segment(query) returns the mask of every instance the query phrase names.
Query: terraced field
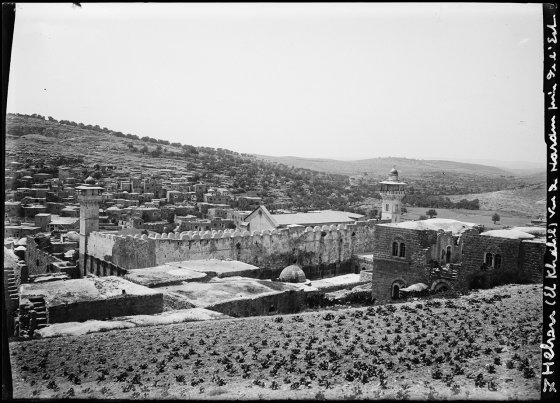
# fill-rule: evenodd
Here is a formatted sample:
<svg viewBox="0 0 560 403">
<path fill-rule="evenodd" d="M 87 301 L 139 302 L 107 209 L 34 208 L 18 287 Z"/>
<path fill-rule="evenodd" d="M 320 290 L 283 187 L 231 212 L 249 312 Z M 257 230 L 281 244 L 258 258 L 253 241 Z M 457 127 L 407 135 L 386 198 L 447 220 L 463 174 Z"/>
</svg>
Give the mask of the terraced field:
<svg viewBox="0 0 560 403">
<path fill-rule="evenodd" d="M 417 300 L 393 305 L 348 308 L 279 316 L 260 317 L 159 326 L 105 332 L 79 336 L 10 343 L 15 398 L 222 399 L 405 399 L 539 399 L 540 347 L 542 320 L 542 285 L 517 285 L 479 291 L 454 299 Z"/>
</svg>

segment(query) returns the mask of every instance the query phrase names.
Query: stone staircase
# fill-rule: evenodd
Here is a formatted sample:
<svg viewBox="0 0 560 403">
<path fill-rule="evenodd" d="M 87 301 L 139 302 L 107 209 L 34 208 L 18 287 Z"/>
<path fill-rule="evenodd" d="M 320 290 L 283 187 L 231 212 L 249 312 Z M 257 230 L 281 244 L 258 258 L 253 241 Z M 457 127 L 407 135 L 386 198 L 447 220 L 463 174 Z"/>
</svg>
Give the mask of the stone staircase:
<svg viewBox="0 0 560 403">
<path fill-rule="evenodd" d="M 12 304 L 17 307 L 19 304 L 19 287 L 18 287 L 14 271 L 13 269 L 4 269 L 4 275 L 7 279 L 7 293 L 8 299 L 7 304 L 11 306 Z"/>
<path fill-rule="evenodd" d="M 34 296 L 28 298 L 33 305 L 33 309 L 35 310 L 36 316 L 36 329 L 40 329 L 46 327 L 48 324 L 47 311 L 44 296 Z"/>
</svg>

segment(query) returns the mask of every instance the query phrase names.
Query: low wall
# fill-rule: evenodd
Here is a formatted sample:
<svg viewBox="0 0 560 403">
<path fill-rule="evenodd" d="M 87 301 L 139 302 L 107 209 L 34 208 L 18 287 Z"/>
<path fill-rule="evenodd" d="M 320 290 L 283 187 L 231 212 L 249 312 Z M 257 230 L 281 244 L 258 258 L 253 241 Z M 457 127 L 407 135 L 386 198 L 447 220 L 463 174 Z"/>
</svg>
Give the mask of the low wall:
<svg viewBox="0 0 560 403">
<path fill-rule="evenodd" d="M 289 290 L 285 292 L 258 296 L 253 298 L 249 298 L 227 301 L 207 306 L 206 309 L 217 311 L 233 317 L 237 317 L 260 316 L 280 313 L 285 314 L 299 312 L 306 302 L 306 296 L 304 290 Z"/>
<path fill-rule="evenodd" d="M 163 312 L 163 294 L 141 295 L 126 295 L 121 297 L 78 302 L 60 305 L 48 306 L 49 323 L 76 322 L 80 322 L 92 319 L 101 319 L 123 316 L 143 314 L 155 314 Z"/>
</svg>

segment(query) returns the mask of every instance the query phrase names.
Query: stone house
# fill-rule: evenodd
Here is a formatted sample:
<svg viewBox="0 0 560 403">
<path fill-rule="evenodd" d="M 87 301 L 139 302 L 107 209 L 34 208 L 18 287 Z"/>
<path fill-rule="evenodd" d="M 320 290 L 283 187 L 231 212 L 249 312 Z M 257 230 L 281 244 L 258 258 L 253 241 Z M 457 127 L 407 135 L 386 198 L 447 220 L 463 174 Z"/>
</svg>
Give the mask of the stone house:
<svg viewBox="0 0 560 403">
<path fill-rule="evenodd" d="M 373 249 L 372 293 L 379 301 L 398 298 L 400 289 L 418 283 L 424 283 L 433 291 L 444 288 L 469 289 L 469 277 L 483 267 L 493 270 L 514 270 L 525 273 L 533 281 L 539 281 L 542 271 L 542 261 L 545 249 L 544 239 L 539 240 L 536 236 L 515 229 L 483 232 L 482 226 L 448 219 L 430 219 L 377 225 L 374 234 Z"/>
</svg>

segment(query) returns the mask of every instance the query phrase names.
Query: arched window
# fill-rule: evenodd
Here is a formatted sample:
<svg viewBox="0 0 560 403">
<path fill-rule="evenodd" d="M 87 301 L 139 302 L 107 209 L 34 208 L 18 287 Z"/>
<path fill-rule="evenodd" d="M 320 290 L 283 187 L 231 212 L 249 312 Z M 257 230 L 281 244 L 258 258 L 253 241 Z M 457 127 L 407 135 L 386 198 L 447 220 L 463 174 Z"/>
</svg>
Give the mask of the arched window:
<svg viewBox="0 0 560 403">
<path fill-rule="evenodd" d="M 493 255 L 490 253 L 486 253 L 485 256 L 485 263 L 487 267 L 493 267 Z"/>
<path fill-rule="evenodd" d="M 406 248 L 404 243 L 401 243 L 400 246 L 399 257 L 405 257 Z"/>
<path fill-rule="evenodd" d="M 394 256 L 398 256 L 398 251 L 399 247 L 397 242 L 396 241 L 392 243 L 392 255 Z"/>
<path fill-rule="evenodd" d="M 389 204 L 386 204 L 386 206 L 385 210 L 388 211 L 389 211 Z"/>
<path fill-rule="evenodd" d="M 501 266 L 501 256 L 500 254 L 496 254 L 494 257 L 494 268 L 499 269 Z"/>
<path fill-rule="evenodd" d="M 451 250 L 452 252 L 451 246 L 447 246 L 446 251 L 446 263 L 450 263 L 451 259 Z"/>
</svg>

